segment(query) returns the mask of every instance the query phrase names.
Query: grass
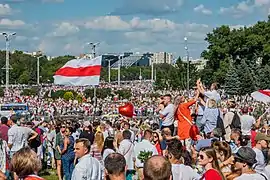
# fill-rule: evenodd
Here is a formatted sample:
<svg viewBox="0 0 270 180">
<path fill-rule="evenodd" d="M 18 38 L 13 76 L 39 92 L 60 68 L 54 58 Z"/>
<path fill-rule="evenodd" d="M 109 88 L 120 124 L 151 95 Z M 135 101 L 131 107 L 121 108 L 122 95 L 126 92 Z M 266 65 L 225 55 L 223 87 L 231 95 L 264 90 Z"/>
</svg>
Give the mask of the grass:
<svg viewBox="0 0 270 180">
<path fill-rule="evenodd" d="M 54 170 L 43 170 L 45 171 L 41 171 L 39 175 L 46 180 L 58 180 L 58 178 L 56 174 L 56 171 Z"/>
</svg>

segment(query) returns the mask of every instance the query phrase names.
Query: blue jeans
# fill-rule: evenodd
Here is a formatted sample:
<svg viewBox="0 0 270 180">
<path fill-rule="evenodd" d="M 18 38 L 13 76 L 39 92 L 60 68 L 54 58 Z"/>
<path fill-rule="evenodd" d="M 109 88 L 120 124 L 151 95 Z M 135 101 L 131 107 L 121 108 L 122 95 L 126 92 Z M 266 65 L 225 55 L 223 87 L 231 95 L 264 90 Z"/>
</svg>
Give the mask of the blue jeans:
<svg viewBox="0 0 270 180">
<path fill-rule="evenodd" d="M 201 121 L 203 116 L 202 115 L 198 115 L 196 118 L 196 124 L 200 131 L 201 133 L 203 130 L 203 124 L 202 126 Z"/>
<path fill-rule="evenodd" d="M 68 157 L 64 157 L 66 156 L 62 157 L 62 161 L 63 171 L 65 179 L 66 180 L 71 180 L 72 173 L 74 168 L 74 158 Z"/>
</svg>

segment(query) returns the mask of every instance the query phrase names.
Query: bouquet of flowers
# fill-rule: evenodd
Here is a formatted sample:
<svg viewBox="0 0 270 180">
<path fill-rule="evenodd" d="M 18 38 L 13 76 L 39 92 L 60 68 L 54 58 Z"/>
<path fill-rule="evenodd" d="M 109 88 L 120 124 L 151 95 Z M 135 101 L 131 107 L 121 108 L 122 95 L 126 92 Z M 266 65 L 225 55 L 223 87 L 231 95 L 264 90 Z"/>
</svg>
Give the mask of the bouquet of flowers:
<svg viewBox="0 0 270 180">
<path fill-rule="evenodd" d="M 143 163 L 149 158 L 152 156 L 153 152 L 149 151 L 140 151 L 139 156 L 138 154 L 138 158 L 141 162 L 142 163 Z"/>
</svg>

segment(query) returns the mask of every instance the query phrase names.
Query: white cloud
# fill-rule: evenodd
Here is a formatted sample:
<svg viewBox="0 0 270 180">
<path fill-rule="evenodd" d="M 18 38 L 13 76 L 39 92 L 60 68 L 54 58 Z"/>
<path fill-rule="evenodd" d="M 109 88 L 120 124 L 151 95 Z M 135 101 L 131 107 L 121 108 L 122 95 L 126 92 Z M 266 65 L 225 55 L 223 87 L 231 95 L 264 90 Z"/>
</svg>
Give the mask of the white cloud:
<svg viewBox="0 0 270 180">
<path fill-rule="evenodd" d="M 69 35 L 74 34 L 80 31 L 79 27 L 78 27 L 74 25 L 69 22 L 62 22 L 62 23 L 57 25 L 57 27 L 54 31 L 54 32 L 49 34 L 49 36 L 54 36 L 58 37 L 65 36 Z"/>
<path fill-rule="evenodd" d="M 89 29 L 95 29 L 112 30 L 126 30 L 130 28 L 130 25 L 126 22 L 121 19 L 120 16 L 102 16 L 89 21 L 85 23 L 85 27 Z"/>
<path fill-rule="evenodd" d="M 212 11 L 208 9 L 205 8 L 203 4 L 201 4 L 193 9 L 195 10 L 193 11 L 197 12 L 207 15 L 211 15 L 212 13 Z"/>
<path fill-rule="evenodd" d="M 255 0 L 254 3 L 256 6 L 260 6 L 269 5 L 270 4 L 270 0 Z"/>
<path fill-rule="evenodd" d="M 0 4 L 0 16 L 7 15 L 8 15 L 12 14 L 12 10 L 10 6 L 7 4 Z"/>
<path fill-rule="evenodd" d="M 113 15 L 131 15 L 138 14 L 155 15 L 159 15 L 163 14 L 179 12 L 181 8 L 184 1 L 185 0 L 126 0 L 122 1 L 124 2 L 122 6 L 118 8 L 117 8 L 110 14 Z"/>
<path fill-rule="evenodd" d="M 15 20 L 5 19 L 1 19 L 0 22 L 0 26 L 8 27 L 13 28 L 20 27 L 25 25 L 25 22 L 21 20 Z"/>
<path fill-rule="evenodd" d="M 252 4 L 250 0 L 246 0 L 248 1 L 243 1 L 238 3 L 238 4 L 227 8 L 223 7 L 220 8 L 219 13 L 224 14 L 226 15 L 231 14 L 235 17 L 240 18 L 238 17 L 242 17 L 246 14 L 252 13 L 254 10 L 254 4 Z"/>
<path fill-rule="evenodd" d="M 173 30 L 177 28 L 177 24 L 167 19 L 159 19 L 159 18 L 144 20 L 139 19 L 141 18 L 135 17 L 129 23 L 132 29 L 148 29 L 152 31 L 158 31 Z"/>
</svg>

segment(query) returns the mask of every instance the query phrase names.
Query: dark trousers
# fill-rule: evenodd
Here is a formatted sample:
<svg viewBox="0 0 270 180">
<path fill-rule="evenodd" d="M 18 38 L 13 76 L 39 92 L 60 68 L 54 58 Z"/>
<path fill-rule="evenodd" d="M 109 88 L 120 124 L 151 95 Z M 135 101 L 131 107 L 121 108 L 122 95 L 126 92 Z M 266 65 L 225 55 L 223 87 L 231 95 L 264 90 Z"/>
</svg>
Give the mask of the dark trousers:
<svg viewBox="0 0 270 180">
<path fill-rule="evenodd" d="M 172 137 L 173 136 L 174 130 L 174 124 L 167 126 L 163 126 L 162 124 L 161 129 L 162 130 L 165 128 L 169 128 L 171 132 Z"/>
</svg>

